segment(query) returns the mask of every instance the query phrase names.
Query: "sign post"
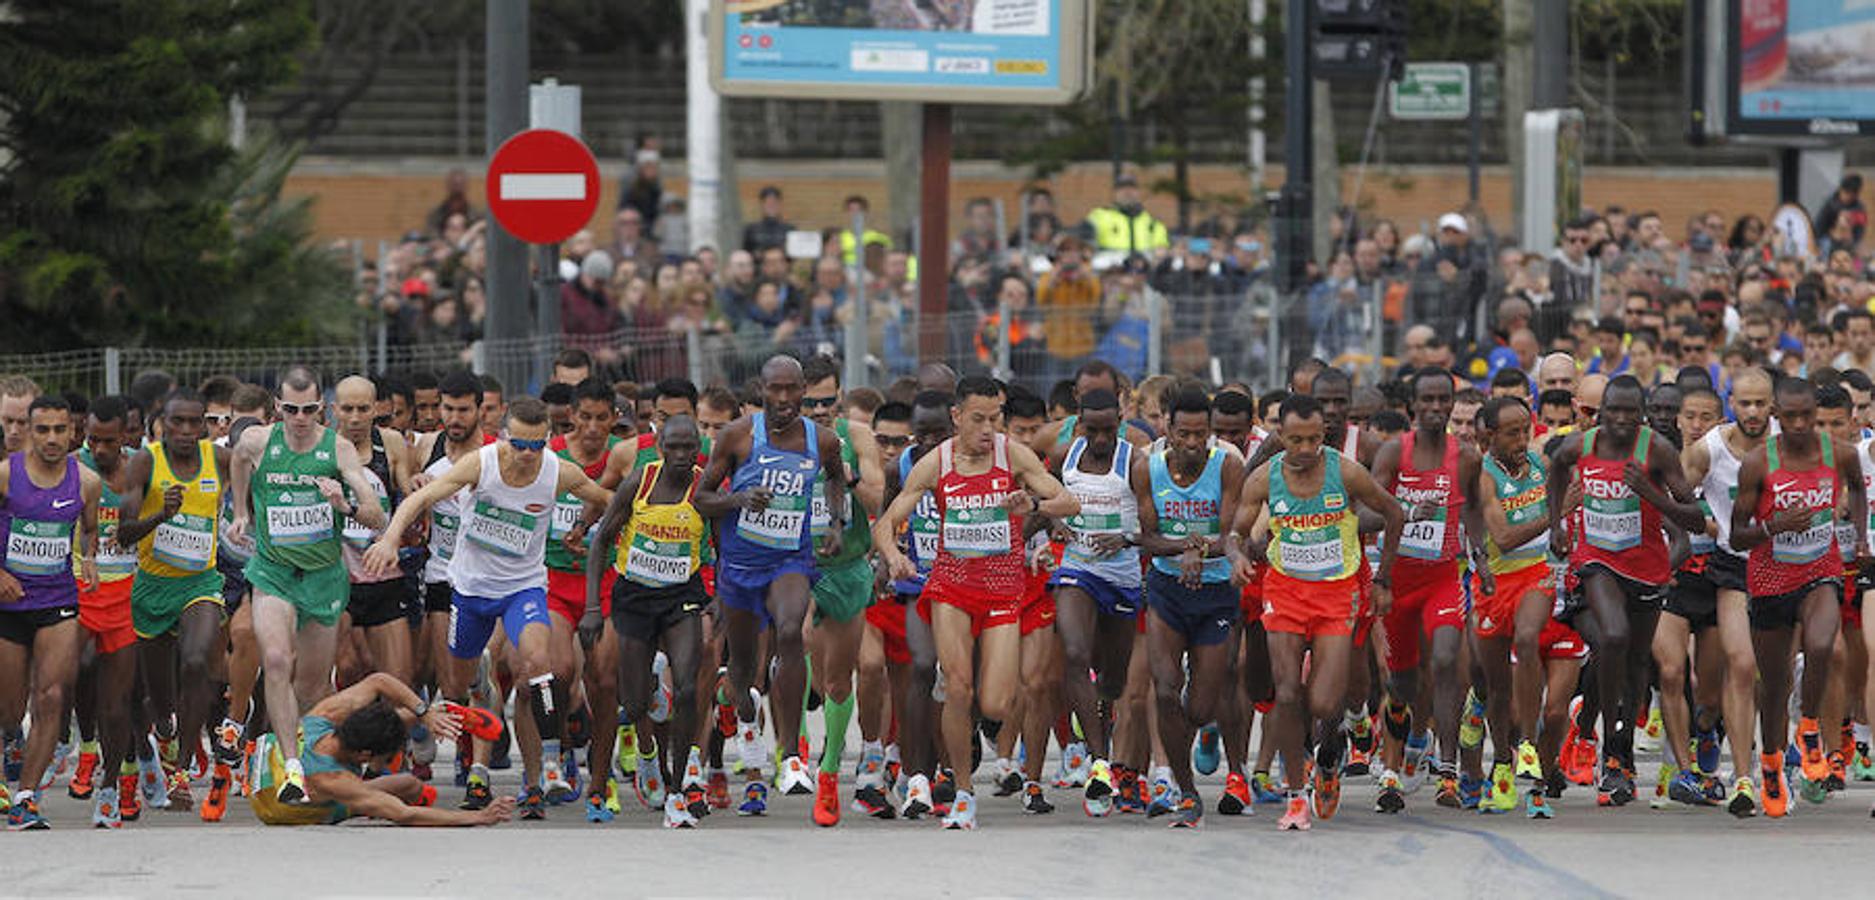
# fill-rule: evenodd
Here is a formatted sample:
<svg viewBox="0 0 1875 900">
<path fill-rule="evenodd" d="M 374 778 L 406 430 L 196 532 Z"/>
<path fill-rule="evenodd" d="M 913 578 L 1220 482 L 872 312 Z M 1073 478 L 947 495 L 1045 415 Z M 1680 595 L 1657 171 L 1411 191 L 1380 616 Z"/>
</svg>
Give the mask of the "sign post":
<svg viewBox="0 0 1875 900">
<path fill-rule="evenodd" d="M 1390 86 L 1390 112 L 1393 118 L 1404 120 L 1462 120 L 1470 116 L 1472 87 L 1471 65 L 1460 62 L 1431 62 L 1427 63 L 1406 63 L 1403 78 Z"/>
<path fill-rule="evenodd" d="M 600 191 L 598 165 L 590 150 L 576 137 L 561 131 L 541 128 L 522 132 L 504 142 L 490 160 L 485 187 L 490 212 L 507 231 L 526 243 L 551 244 L 563 241 L 588 224 L 597 208 Z"/>
</svg>

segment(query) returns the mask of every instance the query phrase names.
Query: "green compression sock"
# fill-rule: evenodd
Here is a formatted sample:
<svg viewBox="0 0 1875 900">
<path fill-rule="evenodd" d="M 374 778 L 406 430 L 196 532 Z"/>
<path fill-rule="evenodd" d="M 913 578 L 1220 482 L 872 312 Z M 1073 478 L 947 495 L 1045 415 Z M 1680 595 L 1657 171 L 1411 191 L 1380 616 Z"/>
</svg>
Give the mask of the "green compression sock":
<svg viewBox="0 0 1875 900">
<path fill-rule="evenodd" d="M 844 699 L 837 702 L 824 697 L 822 710 L 825 718 L 826 740 L 820 763 L 820 772 L 838 775 L 847 731 L 856 706 L 856 695 L 851 693 Z"/>
</svg>

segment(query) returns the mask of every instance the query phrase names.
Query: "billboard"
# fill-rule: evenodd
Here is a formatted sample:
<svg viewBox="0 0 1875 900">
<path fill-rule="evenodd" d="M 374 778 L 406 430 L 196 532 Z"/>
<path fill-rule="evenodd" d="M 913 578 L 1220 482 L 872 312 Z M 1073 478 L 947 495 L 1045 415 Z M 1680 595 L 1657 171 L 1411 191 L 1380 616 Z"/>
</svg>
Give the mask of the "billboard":
<svg viewBox="0 0 1875 900">
<path fill-rule="evenodd" d="M 712 86 L 727 96 L 979 103 L 1061 104 L 1072 101 L 1086 87 L 1092 44 L 1088 0 L 711 0 L 710 34 Z"/>
<path fill-rule="evenodd" d="M 1761 135 L 1857 136 L 1875 133 L 1875 5 L 1865 0 L 1729 0 L 1726 86 L 1731 119 L 1726 130 L 1732 134 Z"/>
</svg>

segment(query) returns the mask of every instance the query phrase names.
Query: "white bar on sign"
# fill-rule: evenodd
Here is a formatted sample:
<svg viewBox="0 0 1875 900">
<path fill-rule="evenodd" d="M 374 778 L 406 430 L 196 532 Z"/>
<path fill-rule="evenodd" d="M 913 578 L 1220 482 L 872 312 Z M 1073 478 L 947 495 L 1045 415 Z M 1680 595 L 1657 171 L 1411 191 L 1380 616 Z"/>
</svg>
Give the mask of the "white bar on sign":
<svg viewBox="0 0 1875 900">
<path fill-rule="evenodd" d="M 586 196 L 586 176 L 579 173 L 515 173 L 501 175 L 499 186 L 502 200 L 584 200 Z"/>
</svg>

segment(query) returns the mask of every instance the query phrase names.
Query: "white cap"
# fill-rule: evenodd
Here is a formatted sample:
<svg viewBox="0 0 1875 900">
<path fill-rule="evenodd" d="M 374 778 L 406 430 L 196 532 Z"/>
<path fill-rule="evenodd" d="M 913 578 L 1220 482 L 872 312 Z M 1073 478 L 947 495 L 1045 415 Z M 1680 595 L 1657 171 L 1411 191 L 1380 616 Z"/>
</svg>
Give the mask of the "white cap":
<svg viewBox="0 0 1875 900">
<path fill-rule="evenodd" d="M 1439 218 L 1438 223 L 1439 230 L 1452 229 L 1462 233 L 1469 233 L 1469 227 L 1465 218 L 1457 213 L 1446 213 Z"/>
</svg>

